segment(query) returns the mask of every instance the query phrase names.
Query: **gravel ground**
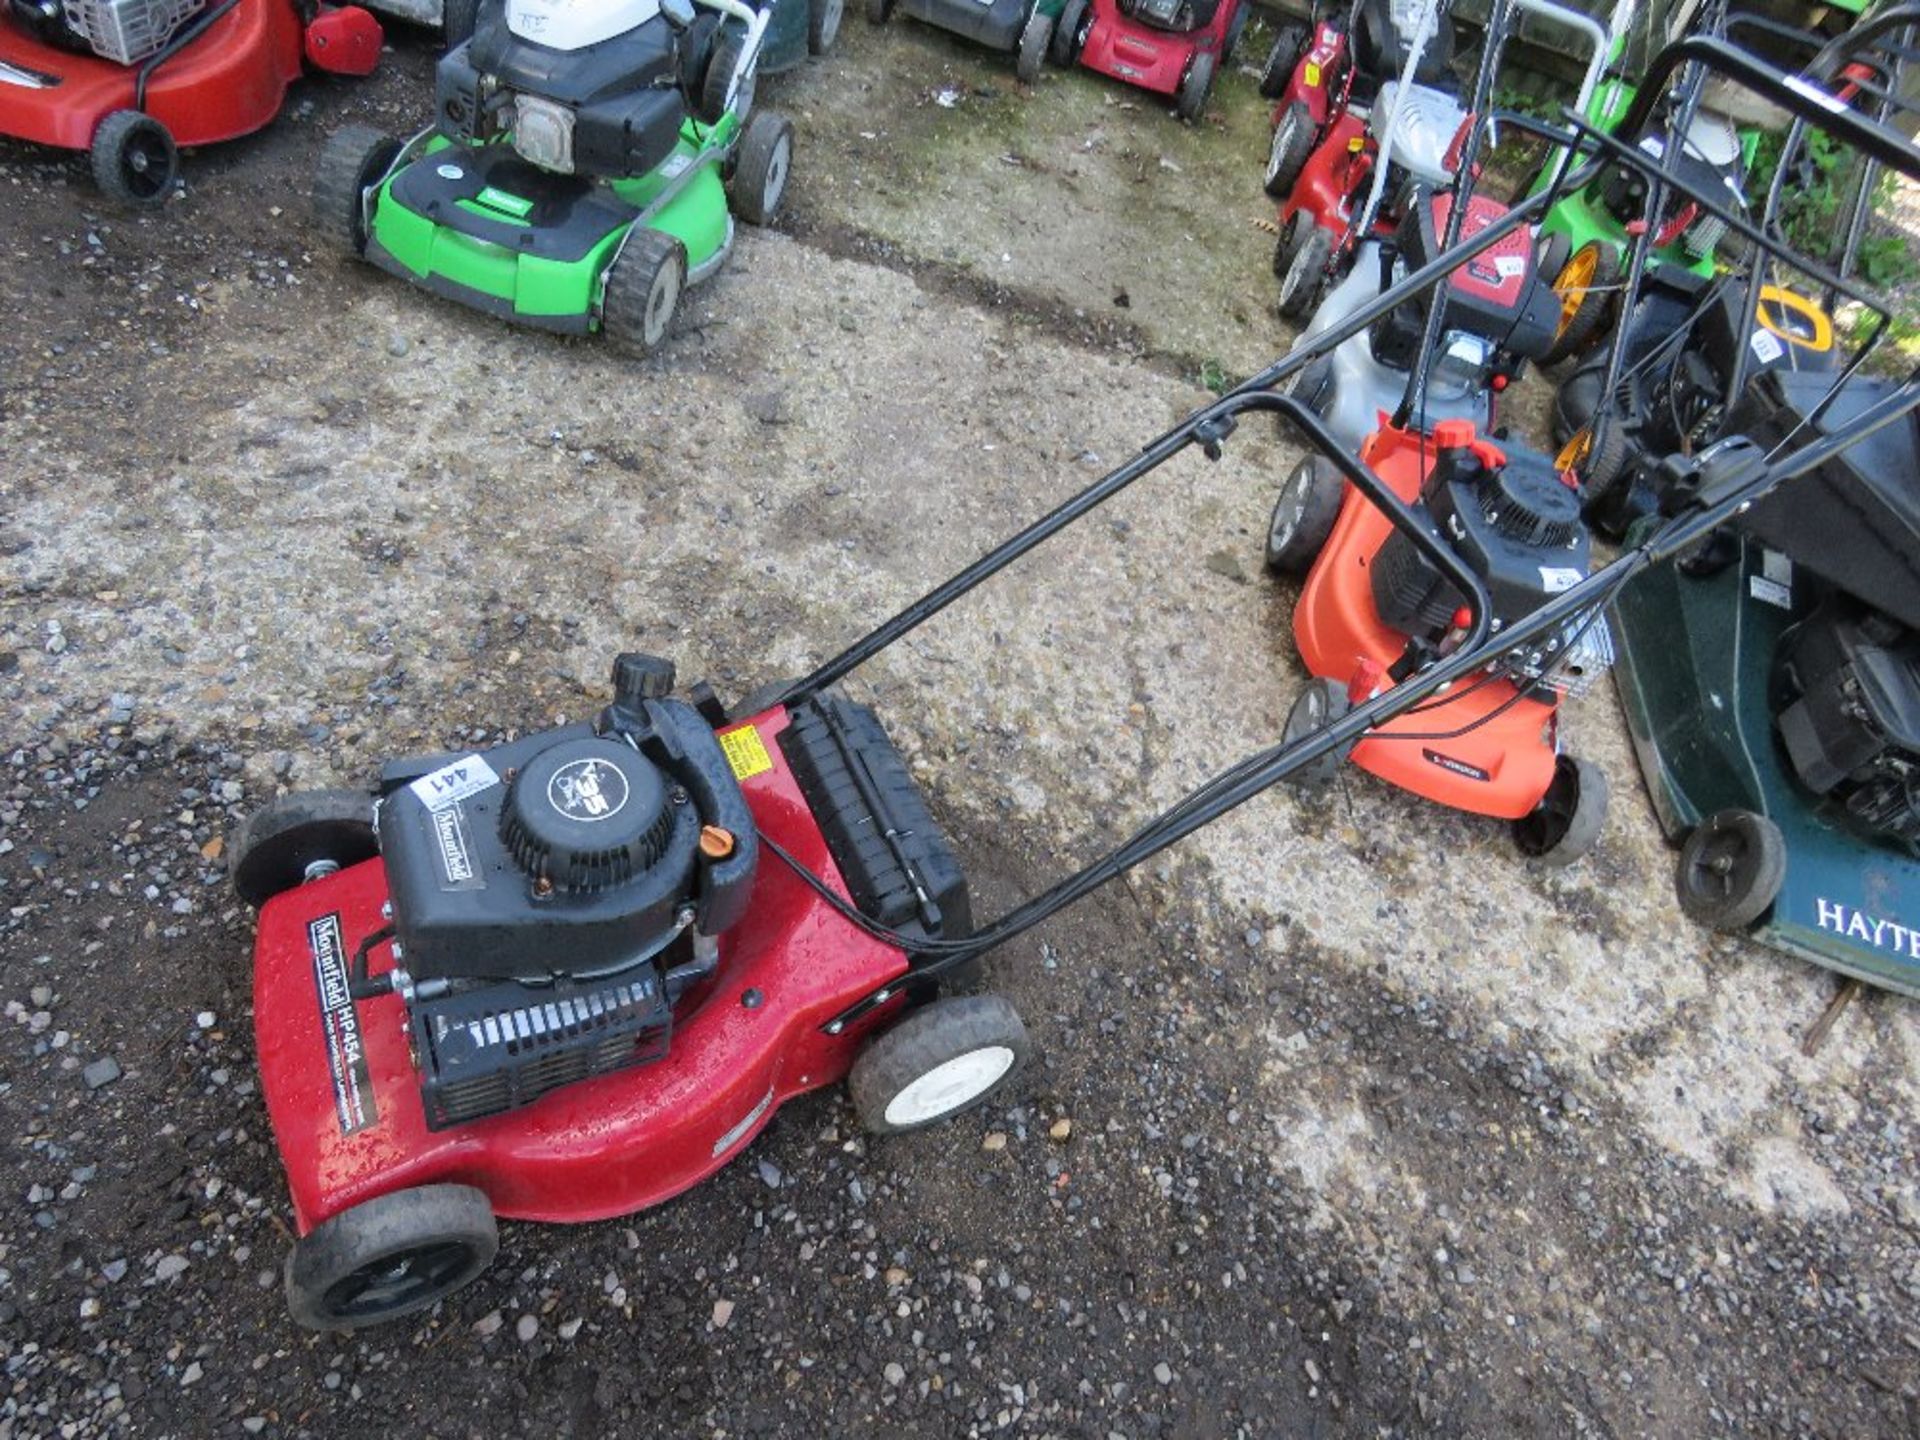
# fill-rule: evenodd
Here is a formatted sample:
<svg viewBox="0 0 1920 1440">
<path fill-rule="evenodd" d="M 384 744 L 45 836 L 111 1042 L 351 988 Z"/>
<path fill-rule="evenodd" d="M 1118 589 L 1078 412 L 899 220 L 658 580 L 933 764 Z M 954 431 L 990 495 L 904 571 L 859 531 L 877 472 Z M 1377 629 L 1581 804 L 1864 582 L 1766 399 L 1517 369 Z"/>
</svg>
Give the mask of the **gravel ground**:
<svg viewBox="0 0 1920 1440">
<path fill-rule="evenodd" d="M 1920 1432 L 1920 1273 L 1913 1123 L 1920 1037 L 1911 1006 L 1866 996 L 1812 1060 L 1798 1046 L 1834 988 L 1818 970 L 1687 927 L 1607 689 L 1570 708 L 1573 743 L 1613 775 L 1617 809 L 1598 853 L 1557 876 L 1527 869 L 1499 830 L 1350 777 L 1325 796 L 1268 795 L 997 956 L 990 977 L 1026 1014 L 1041 1056 L 1018 1098 L 916 1138 L 865 1142 L 837 1092 L 794 1103 L 729 1171 L 660 1211 L 575 1230 L 510 1225 L 489 1275 L 422 1320 L 351 1338 L 297 1331 L 276 1291 L 289 1217 L 251 1060 L 249 920 L 223 890 L 223 836 L 275 789 L 363 778 L 384 758 L 586 714 L 615 648 L 653 648 L 731 695 L 818 658 L 1198 404 L 1203 373 L 1245 373 L 1278 347 L 1257 184 L 1263 119 L 1243 73 L 1198 131 L 1085 74 L 1019 87 L 1008 66 L 908 22 L 849 27 L 835 56 L 767 90 L 800 124 L 793 211 L 775 232 L 750 232 L 655 363 L 500 328 L 308 247 L 303 168 L 341 122 L 414 125 L 432 56 L 405 34 L 368 84 L 308 83 L 267 135 L 187 160 L 188 193 L 157 218 L 109 214 L 73 168 L 21 147 L 0 148 L 7 331 L 0 335 L 0 1089 L 15 1136 L 0 1184 L 0 1435 L 1121 1435 L 1896 1435 Z M 853 688 L 882 707 L 994 913 L 1276 730 L 1297 684 L 1286 591 L 1261 576 L 1257 545 L 1289 447 L 1249 424 L 1217 466 L 1185 458 L 862 673 Z"/>
</svg>

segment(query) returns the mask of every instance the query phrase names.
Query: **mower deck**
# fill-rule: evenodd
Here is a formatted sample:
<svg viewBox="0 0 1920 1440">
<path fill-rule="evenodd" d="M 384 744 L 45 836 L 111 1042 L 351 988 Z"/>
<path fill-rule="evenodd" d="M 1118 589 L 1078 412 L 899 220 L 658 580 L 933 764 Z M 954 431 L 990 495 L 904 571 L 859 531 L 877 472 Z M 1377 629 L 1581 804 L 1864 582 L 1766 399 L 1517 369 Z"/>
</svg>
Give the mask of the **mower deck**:
<svg viewBox="0 0 1920 1440">
<path fill-rule="evenodd" d="M 1352 762 L 1391 784 L 1453 808 L 1499 818 L 1518 819 L 1533 811 L 1554 780 L 1556 749 L 1540 739 L 1555 732 L 1555 707 L 1533 698 L 1518 696 L 1511 680 L 1464 684 L 1455 698 L 1437 697 L 1413 712 L 1379 724 L 1352 748 Z M 1294 635 L 1302 658 L 1312 675 L 1345 684 L 1356 701 L 1393 683 L 1386 673 L 1406 649 L 1406 638 L 1381 621 L 1370 594 L 1369 566 L 1392 531 L 1391 520 L 1354 488 L 1347 486 L 1335 525 L 1294 606 Z M 1435 450 L 1431 439 L 1388 426 L 1371 435 L 1359 456 L 1404 502 L 1415 503 Z M 1446 739 L 1392 738 L 1448 735 Z"/>
<path fill-rule="evenodd" d="M 671 234 L 686 247 L 689 283 L 701 281 L 723 264 L 732 246 L 733 228 L 719 167 L 740 127 L 731 116 L 712 128 L 687 121 L 674 151 L 658 169 L 643 177 L 607 183 L 544 171 L 528 164 L 505 142 L 461 147 L 436 134 L 374 192 L 366 255 L 374 264 L 416 285 L 490 315 L 561 333 L 585 334 L 596 327 L 602 277 L 635 225 Z"/>
<path fill-rule="evenodd" d="M 896 1021 L 906 990 L 830 1035 L 825 1028 L 836 1015 L 906 972 L 906 956 L 834 915 L 784 864 L 761 865 L 747 916 L 719 938 L 721 961 L 714 990 L 675 1025 L 668 1053 L 660 1060 L 550 1092 L 528 1106 L 437 1132 L 428 1128 L 403 1000 L 393 994 L 355 1004 L 347 995 L 347 962 L 363 939 L 381 928 L 388 889 L 383 861 L 375 859 L 277 895 L 261 910 L 255 954 L 255 1024 L 263 1091 L 286 1170 L 300 1234 L 361 1202 L 407 1187 L 451 1181 L 481 1189 L 502 1217 L 558 1222 L 592 1221 L 644 1209 L 684 1191 L 727 1163 L 790 1097 L 840 1081 L 871 1031 Z M 789 726 L 789 713 L 777 707 L 720 735 L 759 829 L 845 898 L 848 889 L 776 737 Z M 374 975 L 391 967 L 390 948 L 381 944 L 368 958 Z M 541 990 L 528 988 L 528 1006 L 539 1010 Z"/>
<path fill-rule="evenodd" d="M 1712 814 L 1734 808 L 1761 813 L 1777 824 L 1787 844 L 1785 879 L 1770 911 L 1747 933 L 1764 943 L 1880 987 L 1920 999 L 1920 931 L 1898 921 L 1920 915 L 1920 861 L 1862 837 L 1807 797 L 1782 761 L 1769 700 L 1771 669 L 1779 636 L 1794 619 L 1792 567 L 1754 541 L 1746 540 L 1738 561 L 1711 575 L 1689 576 L 1672 564 L 1647 572 L 1627 585 L 1614 607 L 1617 682 L 1634 747 L 1660 824 L 1676 840 Z"/>
<path fill-rule="evenodd" d="M 193 146 L 236 138 L 264 127 L 279 113 L 288 85 L 302 73 L 304 27 L 291 0 L 237 0 L 203 32 L 165 59 L 127 66 L 101 57 L 48 46 L 31 36 L 0 6 L 0 134 L 67 150 L 87 150 L 103 117 L 118 110 L 141 109 L 165 126 L 179 146 Z M 144 104 L 138 98 L 144 71 Z"/>
</svg>

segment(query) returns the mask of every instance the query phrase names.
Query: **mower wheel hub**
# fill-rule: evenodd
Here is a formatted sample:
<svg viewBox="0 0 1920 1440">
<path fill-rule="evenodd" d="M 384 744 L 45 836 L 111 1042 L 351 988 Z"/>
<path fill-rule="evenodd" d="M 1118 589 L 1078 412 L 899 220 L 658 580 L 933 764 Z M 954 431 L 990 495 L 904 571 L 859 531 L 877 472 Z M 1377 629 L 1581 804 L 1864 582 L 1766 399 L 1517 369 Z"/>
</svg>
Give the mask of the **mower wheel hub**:
<svg viewBox="0 0 1920 1440">
<path fill-rule="evenodd" d="M 889 1124 L 905 1127 L 922 1124 L 958 1109 L 995 1086 L 1014 1064 L 1016 1053 L 1005 1045 L 990 1045 L 951 1058 L 903 1087 L 886 1106 L 885 1117 Z"/>
</svg>

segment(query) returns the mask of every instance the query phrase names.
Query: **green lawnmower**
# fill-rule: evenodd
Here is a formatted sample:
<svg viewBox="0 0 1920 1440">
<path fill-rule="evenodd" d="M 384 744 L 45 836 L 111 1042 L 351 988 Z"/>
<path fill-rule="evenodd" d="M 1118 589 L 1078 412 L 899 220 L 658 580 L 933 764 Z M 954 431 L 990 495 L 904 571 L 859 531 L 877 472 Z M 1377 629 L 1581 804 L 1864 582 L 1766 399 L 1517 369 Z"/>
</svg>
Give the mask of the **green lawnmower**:
<svg viewBox="0 0 1920 1440">
<path fill-rule="evenodd" d="M 421 287 L 501 318 L 568 335 L 599 331 L 631 354 L 649 354 L 668 336 L 682 290 L 716 272 L 731 251 L 735 217 L 762 225 L 779 213 L 790 171 L 793 139 L 791 123 L 770 111 L 752 112 L 759 52 L 775 9 L 729 0 L 612 0 L 584 5 L 562 0 L 509 0 L 484 6 L 472 39 L 448 53 L 437 68 L 437 124 L 406 143 L 355 125 L 330 140 L 315 175 L 313 194 L 319 223 L 355 254 Z"/>
</svg>

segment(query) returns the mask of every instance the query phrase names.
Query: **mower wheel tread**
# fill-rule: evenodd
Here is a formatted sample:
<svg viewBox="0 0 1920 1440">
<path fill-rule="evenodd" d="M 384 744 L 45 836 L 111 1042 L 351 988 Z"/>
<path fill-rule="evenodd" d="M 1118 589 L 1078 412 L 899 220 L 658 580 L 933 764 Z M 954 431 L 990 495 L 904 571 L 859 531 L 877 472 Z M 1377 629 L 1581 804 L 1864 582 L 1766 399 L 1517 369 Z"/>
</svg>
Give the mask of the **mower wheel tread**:
<svg viewBox="0 0 1920 1440">
<path fill-rule="evenodd" d="M 982 1103 L 1014 1081 L 1032 1052 L 1026 1029 L 1012 1003 L 997 994 L 942 996 L 908 1015 L 899 1024 L 875 1037 L 854 1063 L 848 1082 L 850 1096 L 862 1126 L 874 1134 L 900 1133 L 940 1122 Z M 946 1089 L 941 1086 L 942 1075 L 952 1077 Z"/>
<path fill-rule="evenodd" d="M 318 862 L 345 869 L 380 853 L 373 823 L 373 799 L 369 792 L 345 789 L 321 789 L 280 795 L 246 818 L 230 838 L 227 847 L 228 872 L 236 894 L 245 903 L 256 908 L 274 896 L 303 883 L 310 866 Z"/>
<path fill-rule="evenodd" d="M 636 356 L 645 356 L 658 348 L 672 327 L 673 314 L 686 277 L 686 252 L 680 240 L 662 231 L 643 226 L 628 241 L 606 273 L 600 316 L 602 333 L 618 348 Z"/>
<path fill-rule="evenodd" d="M 1077 61 L 1081 45 L 1081 31 L 1085 25 L 1089 0 L 1067 0 L 1056 20 L 1048 56 L 1053 63 L 1063 68 L 1069 68 Z"/>
<path fill-rule="evenodd" d="M 772 111 L 761 111 L 749 122 L 741 140 L 731 185 L 734 210 L 745 222 L 758 226 L 769 224 L 779 215 L 791 169 L 793 126 L 784 116 Z"/>
<path fill-rule="evenodd" d="M 1514 841 L 1525 856 L 1553 869 L 1568 866 L 1592 852 L 1603 832 L 1611 794 L 1604 770 L 1593 763 L 1565 755 L 1556 756 L 1554 777 L 1536 809 L 1512 822 Z"/>
<path fill-rule="evenodd" d="M 809 0 L 808 52 L 816 57 L 827 54 L 837 38 L 844 14 L 845 0 Z"/>
<path fill-rule="evenodd" d="M 1032 85 L 1038 82 L 1054 38 L 1055 30 L 1055 19 L 1036 7 L 1027 20 L 1021 33 L 1016 59 L 1016 76 L 1023 84 Z"/>
<path fill-rule="evenodd" d="M 468 1185 L 434 1184 L 395 1191 L 347 1209 L 319 1225 L 295 1243 L 286 1262 L 284 1280 L 289 1309 L 298 1323 L 316 1330 L 350 1330 L 427 1308 L 479 1276 L 498 1250 L 497 1225 L 486 1194 Z"/>
<path fill-rule="evenodd" d="M 1282 744 L 1287 747 L 1343 719 L 1352 707 L 1347 687 L 1336 679 L 1321 677 L 1312 680 L 1298 695 L 1289 710 L 1283 729 Z M 1332 750 L 1294 771 L 1290 778 L 1296 784 L 1317 787 L 1331 783 L 1353 750 L 1350 744 Z"/>
<path fill-rule="evenodd" d="M 733 77 L 746 46 L 746 35 L 740 31 L 731 28 L 722 30 L 703 74 L 698 109 L 699 118 L 707 125 L 717 125 L 727 112 L 733 85 Z"/>
<path fill-rule="evenodd" d="M 1268 160 L 1263 179 L 1265 194 L 1276 200 L 1284 200 L 1290 195 L 1315 148 L 1316 130 L 1310 111 L 1304 103 L 1296 101 L 1289 106 L 1272 133 Z"/>
<path fill-rule="evenodd" d="M 1220 65 L 1231 65 L 1237 56 L 1249 19 L 1249 0 L 1240 0 L 1223 38 L 1220 59 Z"/>
<path fill-rule="evenodd" d="M 363 213 L 362 198 L 367 187 L 389 168 L 402 147 L 400 141 L 371 127 L 352 123 L 335 132 L 326 143 L 313 173 L 311 200 L 316 223 L 325 236 L 354 257 L 364 256 L 368 240 Z"/>
<path fill-rule="evenodd" d="M 1310 570 L 1332 532 L 1344 497 L 1344 477 L 1334 463 L 1323 455 L 1312 454 L 1302 459 L 1282 484 L 1269 527 L 1265 550 L 1265 563 L 1270 572 L 1280 576 L 1302 577 Z M 1324 384 L 1324 380 L 1312 382 L 1313 366 L 1302 372 L 1302 381 Z"/>
<path fill-rule="evenodd" d="M 1203 118 L 1214 87 L 1217 66 L 1215 57 L 1206 51 L 1194 55 L 1180 84 L 1175 106 L 1177 117 L 1195 125 Z"/>
<path fill-rule="evenodd" d="M 129 109 L 110 112 L 96 128 L 88 155 L 95 184 L 110 200 L 129 207 L 144 208 L 163 204 L 172 190 L 178 171 L 178 154 L 174 140 L 164 124 L 144 112 Z"/>
<path fill-rule="evenodd" d="M 1278 28 L 1275 40 L 1266 58 L 1258 84 L 1259 93 L 1264 99 L 1277 100 L 1285 92 L 1295 69 L 1310 40 L 1306 27 L 1287 22 Z"/>
<path fill-rule="evenodd" d="M 444 48 L 450 51 L 471 38 L 476 27 L 478 0 L 443 0 L 441 23 L 441 35 Z"/>
<path fill-rule="evenodd" d="M 1736 932 L 1750 928 L 1771 908 L 1784 881 L 1787 864 L 1786 842 L 1778 825 L 1765 815 L 1737 808 L 1720 811 L 1699 824 L 1683 843 L 1676 870 L 1676 893 L 1682 911 L 1697 922 L 1718 930 Z"/>
<path fill-rule="evenodd" d="M 1297 212 L 1295 218 L 1307 228 L 1307 234 L 1294 248 L 1282 278 L 1278 307 L 1281 315 L 1289 320 L 1302 321 L 1311 315 L 1324 286 L 1325 272 L 1332 255 L 1332 235 L 1303 212 Z"/>
</svg>

